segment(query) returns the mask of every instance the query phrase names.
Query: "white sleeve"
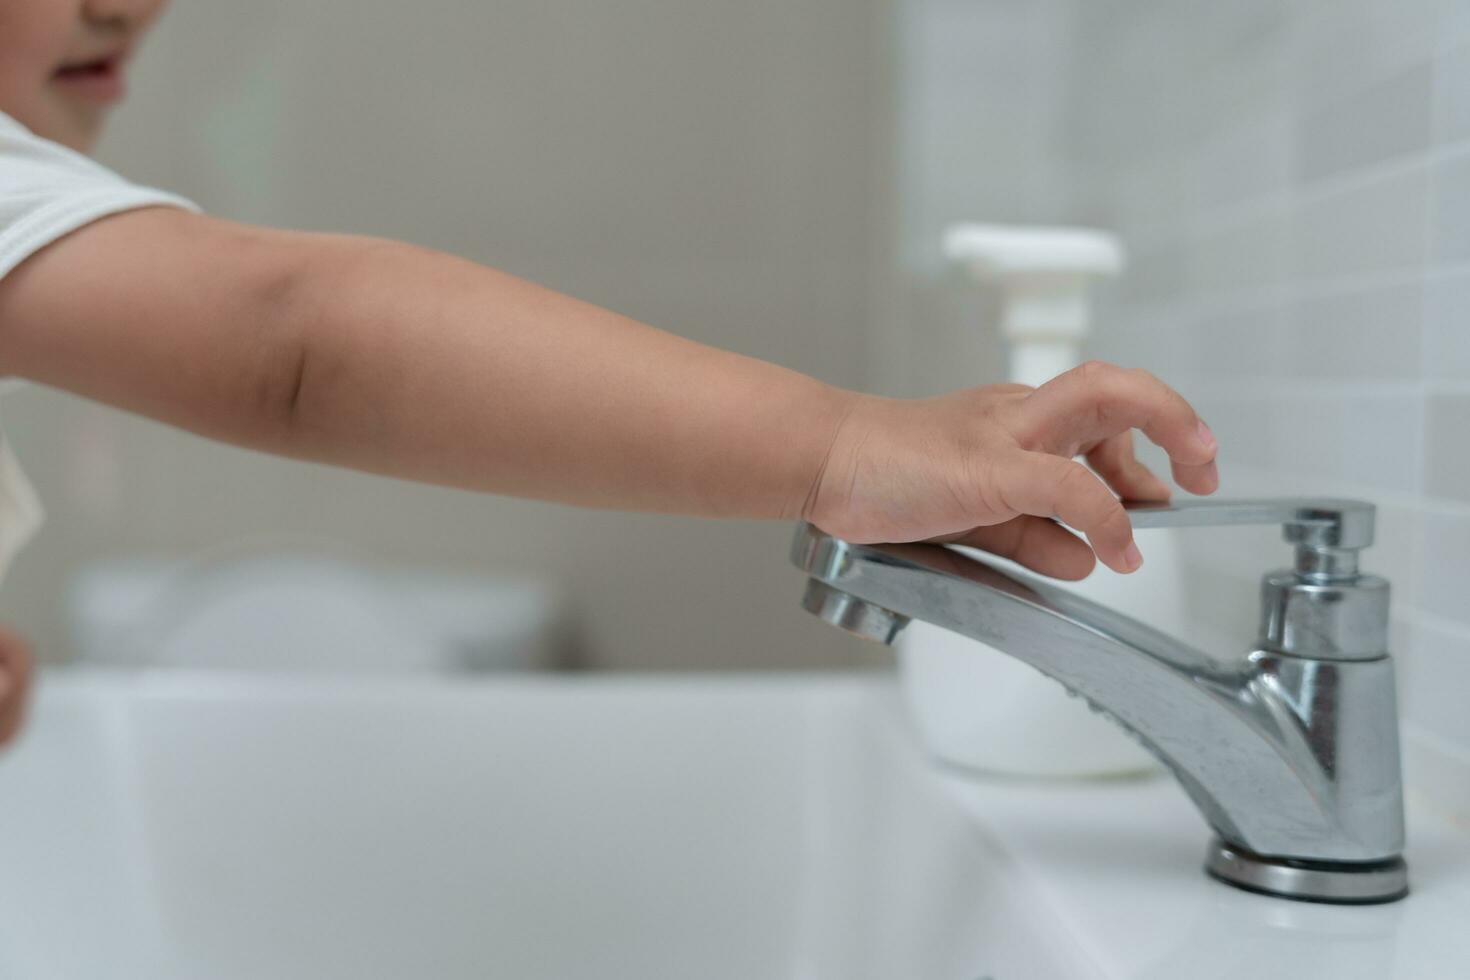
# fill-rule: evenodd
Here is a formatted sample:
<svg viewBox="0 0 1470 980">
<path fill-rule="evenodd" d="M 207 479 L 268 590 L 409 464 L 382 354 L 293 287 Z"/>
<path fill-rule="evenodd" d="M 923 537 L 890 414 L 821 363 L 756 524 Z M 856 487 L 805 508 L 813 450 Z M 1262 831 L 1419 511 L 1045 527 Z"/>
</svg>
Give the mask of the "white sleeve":
<svg viewBox="0 0 1470 980">
<path fill-rule="evenodd" d="M 65 235 L 103 217 L 136 208 L 162 205 L 196 211 L 200 210 L 185 198 L 132 184 L 81 154 L 39 137 L 0 112 L 0 280 L 29 257 Z M 0 431 L 0 579 L 18 552 L 39 530 L 45 514 L 34 489 L 12 454 L 8 441 Z M 0 394 L 18 385 L 14 379 L 0 378 Z"/>
<path fill-rule="evenodd" d="M 83 155 L 35 135 L 9 117 L 0 112 L 0 279 L 24 260 L 65 235 L 103 217 L 136 208 L 162 205 L 198 212 L 196 204 L 174 194 L 135 185 Z"/>
</svg>

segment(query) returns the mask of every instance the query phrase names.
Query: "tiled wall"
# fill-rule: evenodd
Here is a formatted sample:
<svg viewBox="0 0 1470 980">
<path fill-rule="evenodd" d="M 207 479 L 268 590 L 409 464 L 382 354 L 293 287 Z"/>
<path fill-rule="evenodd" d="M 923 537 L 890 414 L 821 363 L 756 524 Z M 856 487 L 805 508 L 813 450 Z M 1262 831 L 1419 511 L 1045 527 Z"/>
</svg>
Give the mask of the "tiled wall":
<svg viewBox="0 0 1470 980">
<path fill-rule="evenodd" d="M 1220 437 L 1225 494 L 1315 493 L 1368 498 L 1380 506 L 1379 543 L 1366 554 L 1367 567 L 1390 577 L 1410 777 L 1457 806 L 1470 808 L 1470 250 L 1470 3 L 1458 0 L 1087 0 L 1074 6 L 1067 132 L 1076 218 L 1120 230 L 1133 250 L 1133 268 L 1105 300 L 1094 355 L 1149 368 L 1192 396 Z M 1250 636 L 1255 613 L 1255 584 L 1266 563 L 1289 556 L 1273 535 L 1198 530 L 1187 537 L 1199 624 Z"/>
</svg>

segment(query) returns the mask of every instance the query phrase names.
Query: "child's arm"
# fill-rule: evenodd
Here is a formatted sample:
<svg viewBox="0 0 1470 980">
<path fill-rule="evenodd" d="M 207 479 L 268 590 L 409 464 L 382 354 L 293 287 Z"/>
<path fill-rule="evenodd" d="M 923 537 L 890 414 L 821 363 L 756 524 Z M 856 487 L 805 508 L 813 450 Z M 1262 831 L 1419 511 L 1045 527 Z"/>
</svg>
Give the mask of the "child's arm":
<svg viewBox="0 0 1470 980">
<path fill-rule="evenodd" d="M 418 480 L 586 505 L 724 516 L 809 518 L 830 532 L 865 540 L 964 539 L 1058 575 L 1084 574 L 1092 565 L 1087 548 L 1047 520 L 1011 518 L 1055 515 L 1088 534 L 1101 559 L 1121 571 L 1134 565 L 1127 517 L 1105 486 L 1069 457 L 1082 452 L 1123 495 L 1157 497 L 1168 491 L 1133 459 L 1126 432 L 1138 426 L 1170 453 L 1180 485 L 1199 493 L 1215 489 L 1214 446 L 1186 401 L 1147 374 L 1093 365 L 1035 391 L 1003 385 L 919 403 L 858 396 L 765 362 L 701 346 L 480 266 L 422 249 L 374 240 L 257 229 L 159 208 L 107 218 L 51 245 L 0 282 L 0 369 L 246 446 Z"/>
</svg>

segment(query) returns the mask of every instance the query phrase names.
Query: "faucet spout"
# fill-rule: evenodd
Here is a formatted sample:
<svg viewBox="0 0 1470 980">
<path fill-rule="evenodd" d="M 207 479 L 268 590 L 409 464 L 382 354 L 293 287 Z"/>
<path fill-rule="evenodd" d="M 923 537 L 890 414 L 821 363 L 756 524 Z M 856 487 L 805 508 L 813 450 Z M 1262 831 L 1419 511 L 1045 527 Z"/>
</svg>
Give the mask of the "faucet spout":
<svg viewBox="0 0 1470 980">
<path fill-rule="evenodd" d="M 998 568 L 938 545 L 855 545 L 803 525 L 793 544 L 792 561 L 811 578 L 808 608 L 835 624 L 889 643 L 909 618 L 921 619 L 980 641 L 1053 677 L 1133 735 L 1171 770 L 1217 836 L 1206 870 L 1244 888 L 1317 901 L 1388 901 L 1405 894 L 1404 835 L 1392 662 L 1385 652 L 1318 659 L 1262 648 L 1232 662 L 1220 661 L 1162 632 L 1056 586 Z"/>
</svg>

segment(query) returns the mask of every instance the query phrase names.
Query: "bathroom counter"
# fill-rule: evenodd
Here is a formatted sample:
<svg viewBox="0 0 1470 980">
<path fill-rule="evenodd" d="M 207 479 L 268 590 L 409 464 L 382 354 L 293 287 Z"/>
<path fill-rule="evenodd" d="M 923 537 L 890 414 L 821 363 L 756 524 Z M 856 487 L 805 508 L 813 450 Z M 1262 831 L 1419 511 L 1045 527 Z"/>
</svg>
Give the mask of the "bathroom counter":
<svg viewBox="0 0 1470 980">
<path fill-rule="evenodd" d="M 1174 781 L 1166 777 L 1057 784 L 1011 780 L 980 782 L 959 774 L 947 777 L 953 797 L 1009 854 L 1101 977 L 1120 980 L 1209 980 L 1246 977 L 1260 980 L 1431 980 L 1470 977 L 1470 931 L 1464 928 L 1465 909 L 1470 909 L 1470 833 L 1411 797 L 1408 809 L 1410 896 L 1387 905 L 1343 906 L 1294 902 L 1248 893 L 1211 880 L 1200 871 L 1208 835 L 1200 816 Z"/>
</svg>

